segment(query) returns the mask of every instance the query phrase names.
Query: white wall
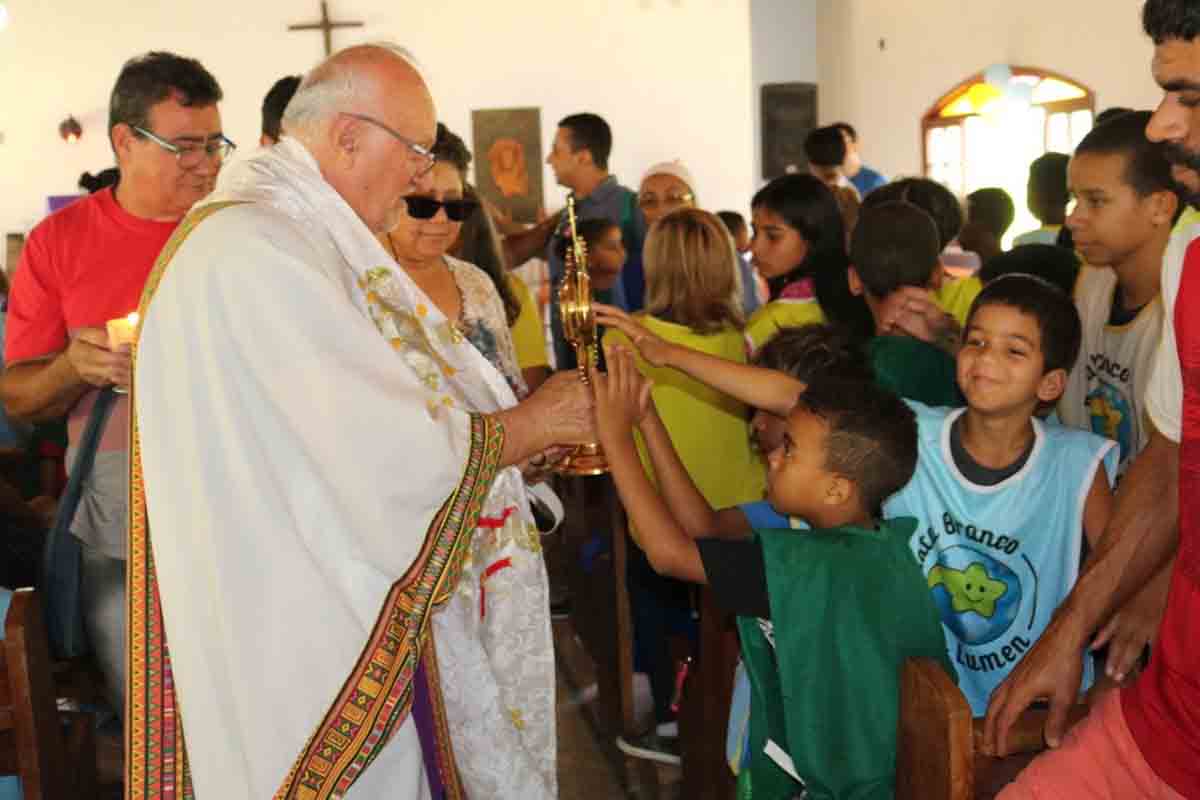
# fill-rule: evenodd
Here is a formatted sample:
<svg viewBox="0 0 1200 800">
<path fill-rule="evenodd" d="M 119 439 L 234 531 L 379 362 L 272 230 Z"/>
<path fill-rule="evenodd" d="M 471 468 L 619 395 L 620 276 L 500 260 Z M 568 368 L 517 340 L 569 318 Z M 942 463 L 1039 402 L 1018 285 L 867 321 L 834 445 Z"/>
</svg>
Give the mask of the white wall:
<svg viewBox="0 0 1200 800">
<path fill-rule="evenodd" d="M 1141 0 L 907 0 L 820 0 L 818 11 L 820 78 L 820 116 L 824 123 L 842 119 L 852 122 L 860 132 L 866 162 L 890 175 L 921 174 L 920 120 L 933 103 L 960 81 L 996 62 L 1058 71 L 1086 85 L 1097 94 L 1097 111 L 1115 105 L 1152 109 L 1159 95 L 1150 76 L 1151 42 L 1142 34 L 1140 20 Z"/>
<path fill-rule="evenodd" d="M 615 147 L 610 166 L 623 182 L 634 187 L 649 164 L 678 156 L 691 167 L 705 206 L 744 204 L 752 190 L 755 145 L 752 118 L 749 0 L 605 0 L 593 3 L 563 3 L 556 0 L 439 0 L 433 3 L 387 0 L 331 0 L 331 15 L 365 20 L 366 28 L 334 33 L 334 48 L 361 41 L 392 39 L 412 49 L 426 67 L 442 119 L 470 142 L 470 111 L 474 108 L 540 106 L 546 149 L 558 120 L 569 113 L 588 109 L 606 117 L 614 129 Z M 0 232 L 25 230 L 44 214 L 45 195 L 73 193 L 79 174 L 112 165 L 105 132 L 108 94 L 124 59 L 151 49 L 167 49 L 199 58 L 220 81 L 226 95 L 221 107 L 225 131 L 246 152 L 258 141 L 260 100 L 277 77 L 309 68 L 321 55 L 320 33 L 286 33 L 286 24 L 311 20 L 319 10 L 317 0 L 241 2 L 214 0 L 168 3 L 148 0 L 96 3 L 89 0 L 8 0 L 12 20 L 0 37 Z M 85 125 L 84 140 L 71 146 L 57 138 L 57 123 L 71 112 Z M 545 167 L 548 206 L 560 205 L 564 196 Z"/>
<path fill-rule="evenodd" d="M 754 146 L 754 182 L 756 187 L 762 185 L 761 110 L 761 87 L 765 84 L 795 82 L 818 82 L 817 0 L 751 0 L 751 55 L 752 59 Z M 822 91 L 818 88 L 818 100 Z"/>
</svg>

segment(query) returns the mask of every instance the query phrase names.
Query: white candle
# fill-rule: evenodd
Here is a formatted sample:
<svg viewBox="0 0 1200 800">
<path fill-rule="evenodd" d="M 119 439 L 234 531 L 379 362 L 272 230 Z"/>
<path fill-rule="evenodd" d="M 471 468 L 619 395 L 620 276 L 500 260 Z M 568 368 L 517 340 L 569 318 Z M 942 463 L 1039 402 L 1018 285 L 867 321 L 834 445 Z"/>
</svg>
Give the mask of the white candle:
<svg viewBox="0 0 1200 800">
<path fill-rule="evenodd" d="M 139 317 L 138 312 L 133 312 L 125 317 L 108 320 L 106 324 L 109 341 L 110 350 L 116 350 L 125 344 L 132 344 L 135 338 Z"/>
</svg>

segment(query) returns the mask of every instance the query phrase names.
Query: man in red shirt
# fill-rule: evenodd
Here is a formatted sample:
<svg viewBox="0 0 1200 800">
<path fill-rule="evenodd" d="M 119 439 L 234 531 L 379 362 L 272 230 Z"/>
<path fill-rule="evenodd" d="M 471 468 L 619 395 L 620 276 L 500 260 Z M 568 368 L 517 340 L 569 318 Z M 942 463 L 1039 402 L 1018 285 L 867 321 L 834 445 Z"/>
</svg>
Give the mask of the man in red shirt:
<svg viewBox="0 0 1200 800">
<path fill-rule="evenodd" d="M 1120 488 L 1111 521 L 1084 574 L 1042 638 L 993 695 L 987 718 L 984 749 L 1006 753 L 1008 730 L 1017 715 L 1039 697 L 1051 701 L 1045 737 L 1057 750 L 1037 758 L 1000 797 L 1007 798 L 1071 797 L 1075 798 L 1200 797 L 1200 649 L 1194 642 L 1200 634 L 1200 223 L 1185 217 L 1168 247 L 1163 269 L 1164 329 L 1145 404 L 1156 429 L 1147 447 L 1132 464 Z M 1165 94 L 1146 132 L 1151 141 L 1164 142 L 1175 178 L 1185 189 L 1193 206 L 1200 202 L 1200 0 L 1148 0 L 1143 9 L 1143 25 L 1155 44 L 1152 72 Z M 1116 613 L 1131 613 L 1125 602 L 1174 556 L 1175 564 L 1165 610 L 1147 670 L 1129 686 L 1101 701 L 1084 721 L 1063 738 L 1067 708 L 1075 701 L 1080 683 L 1080 660 L 1071 656 L 1087 646 L 1094 632 Z"/>
<path fill-rule="evenodd" d="M 71 443 L 78 442 L 99 389 L 110 386 L 127 387 L 131 377 L 128 346 L 110 350 L 105 321 L 126 316 L 137 308 L 142 288 L 161 248 L 192 205 L 212 191 L 220 165 L 234 146 L 222 133 L 217 103 L 223 97 L 219 85 L 198 61 L 163 52 L 152 52 L 124 64 L 110 99 L 109 135 L 120 172 L 119 184 L 75 202 L 41 222 L 31 233 L 12 280 L 0 393 L 7 412 L 16 419 L 39 420 L 67 415 Z M 114 406 L 71 529 L 83 543 L 83 599 L 85 624 L 117 711 L 123 711 L 125 660 L 125 591 L 128 407 L 123 397 Z"/>
</svg>

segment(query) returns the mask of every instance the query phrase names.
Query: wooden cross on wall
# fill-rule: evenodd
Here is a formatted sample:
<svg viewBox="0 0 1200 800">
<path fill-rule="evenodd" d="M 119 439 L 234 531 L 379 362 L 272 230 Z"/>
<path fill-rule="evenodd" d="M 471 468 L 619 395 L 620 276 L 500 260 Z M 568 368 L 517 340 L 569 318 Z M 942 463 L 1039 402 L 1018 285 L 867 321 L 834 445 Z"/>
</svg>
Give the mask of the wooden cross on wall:
<svg viewBox="0 0 1200 800">
<path fill-rule="evenodd" d="M 331 55 L 332 51 L 331 33 L 333 29 L 342 28 L 362 27 L 364 23 L 360 21 L 332 21 L 329 17 L 325 0 L 321 1 L 321 12 L 322 16 L 319 22 L 288 25 L 288 31 L 322 30 L 324 41 L 324 51 L 326 56 Z"/>
</svg>

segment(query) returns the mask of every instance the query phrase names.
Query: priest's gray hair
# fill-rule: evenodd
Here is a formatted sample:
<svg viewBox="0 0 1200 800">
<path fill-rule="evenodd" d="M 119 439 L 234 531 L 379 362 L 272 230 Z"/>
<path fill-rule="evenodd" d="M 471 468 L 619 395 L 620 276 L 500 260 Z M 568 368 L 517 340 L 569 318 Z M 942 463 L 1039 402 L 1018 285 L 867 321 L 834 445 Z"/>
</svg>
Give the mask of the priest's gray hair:
<svg viewBox="0 0 1200 800">
<path fill-rule="evenodd" d="M 286 108 L 281 120 L 283 132 L 295 135 L 312 132 L 320 122 L 339 112 L 353 109 L 366 94 L 366 78 L 360 63 L 340 58 L 344 50 L 329 57 L 307 74 Z M 422 67 L 409 50 L 393 43 L 382 42 L 358 46 L 353 49 L 376 49 L 404 60 L 423 75 Z"/>
</svg>

